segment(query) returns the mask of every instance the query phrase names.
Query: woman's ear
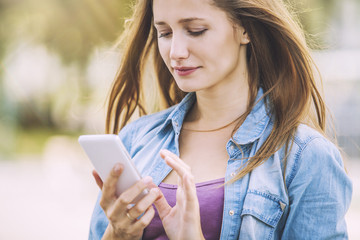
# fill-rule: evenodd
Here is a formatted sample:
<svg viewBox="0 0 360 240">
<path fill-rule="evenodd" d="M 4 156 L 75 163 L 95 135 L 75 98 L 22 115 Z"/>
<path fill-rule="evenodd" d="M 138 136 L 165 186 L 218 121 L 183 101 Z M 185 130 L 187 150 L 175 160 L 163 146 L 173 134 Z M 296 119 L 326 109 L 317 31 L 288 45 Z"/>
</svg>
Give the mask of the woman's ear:
<svg viewBox="0 0 360 240">
<path fill-rule="evenodd" d="M 240 44 L 245 44 L 243 45 L 250 43 L 250 39 L 247 32 L 244 27 L 238 25 L 238 26 L 235 27 L 235 31 L 236 31 L 237 38 Z"/>
</svg>

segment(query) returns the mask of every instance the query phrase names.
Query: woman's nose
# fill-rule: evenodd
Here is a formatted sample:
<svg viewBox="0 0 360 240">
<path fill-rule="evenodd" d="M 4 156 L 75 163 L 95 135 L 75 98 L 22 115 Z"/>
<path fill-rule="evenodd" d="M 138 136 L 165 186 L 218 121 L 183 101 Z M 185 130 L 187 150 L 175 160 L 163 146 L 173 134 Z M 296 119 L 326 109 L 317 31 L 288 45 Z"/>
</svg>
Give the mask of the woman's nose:
<svg viewBox="0 0 360 240">
<path fill-rule="evenodd" d="M 186 40 L 178 36 L 173 36 L 171 44 L 170 57 L 173 60 L 185 59 L 189 57 L 189 52 Z"/>
</svg>

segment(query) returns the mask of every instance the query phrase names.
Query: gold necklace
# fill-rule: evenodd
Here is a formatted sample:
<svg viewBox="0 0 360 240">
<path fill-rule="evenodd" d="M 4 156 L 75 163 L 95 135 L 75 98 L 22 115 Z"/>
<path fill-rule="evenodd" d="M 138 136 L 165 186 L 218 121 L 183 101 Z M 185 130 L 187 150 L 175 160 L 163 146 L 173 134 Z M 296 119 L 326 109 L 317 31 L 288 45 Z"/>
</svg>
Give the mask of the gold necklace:
<svg viewBox="0 0 360 240">
<path fill-rule="evenodd" d="M 183 127 L 182 129 L 184 130 L 196 132 L 212 132 L 221 130 L 229 126 L 234 123 L 238 120 L 240 119 L 238 118 L 236 118 L 236 119 L 229 123 L 221 127 L 213 129 L 207 130 L 203 130 L 191 129 Z"/>
</svg>

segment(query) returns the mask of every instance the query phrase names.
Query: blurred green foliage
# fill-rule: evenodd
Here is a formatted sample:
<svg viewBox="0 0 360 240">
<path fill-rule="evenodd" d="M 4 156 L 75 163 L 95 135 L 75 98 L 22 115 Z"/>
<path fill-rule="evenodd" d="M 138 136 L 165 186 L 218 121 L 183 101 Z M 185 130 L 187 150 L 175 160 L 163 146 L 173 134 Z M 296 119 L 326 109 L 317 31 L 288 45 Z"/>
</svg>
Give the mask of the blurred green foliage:
<svg viewBox="0 0 360 240">
<path fill-rule="evenodd" d="M 55 135 L 63 135 L 76 140 L 80 134 L 79 132 L 66 132 L 58 130 L 51 129 L 45 128 L 33 128 L 31 129 L 22 129 L 16 133 L 14 141 L 16 146 L 14 149 L 13 154 L 24 155 L 32 154 L 36 155 L 42 152 L 43 148 L 46 144 L 48 139 Z"/>
<path fill-rule="evenodd" d="M 58 118 L 69 114 L 69 109 L 76 98 L 83 99 L 88 96 L 88 88 L 85 78 L 85 72 L 89 59 L 95 48 L 114 44 L 122 30 L 124 20 L 129 10 L 129 1 L 120 0 L 0 0 L 0 137 L 7 136 L 7 141 L 0 142 L 0 153 L 9 152 L 21 152 L 25 150 L 29 152 L 37 152 L 51 133 L 55 134 L 67 130 L 59 129 L 63 120 Z M 18 45 L 25 44 L 36 46 L 40 45 L 46 47 L 50 53 L 53 53 L 60 57 L 64 66 L 71 66 L 73 75 L 63 80 L 57 92 L 51 95 L 45 94 L 19 100 L 14 98 L 12 92 L 7 89 L 4 80 L 4 73 L 5 67 L 4 58 L 11 58 L 18 50 Z M 54 115 L 54 111 L 62 111 Z"/>
<path fill-rule="evenodd" d="M 93 48 L 100 45 L 108 44 L 112 44 L 121 32 L 124 18 L 129 11 L 128 1 L 120 0 L 52 0 L 1 0 L 0 7 L 0 19 L 1 25 L 0 50 L 3 55 L 7 47 L 10 42 L 19 38 L 24 38 L 31 39 L 45 45 L 52 51 L 58 53 L 66 64 L 73 63 L 77 63 L 84 67 Z"/>
<path fill-rule="evenodd" d="M 329 29 L 331 19 L 336 17 L 335 14 L 337 4 L 341 1 L 337 0 L 285 0 L 289 5 L 292 11 L 297 15 L 304 30 L 309 44 L 313 49 L 321 49 L 328 48 L 330 44 L 326 40 Z"/>
</svg>

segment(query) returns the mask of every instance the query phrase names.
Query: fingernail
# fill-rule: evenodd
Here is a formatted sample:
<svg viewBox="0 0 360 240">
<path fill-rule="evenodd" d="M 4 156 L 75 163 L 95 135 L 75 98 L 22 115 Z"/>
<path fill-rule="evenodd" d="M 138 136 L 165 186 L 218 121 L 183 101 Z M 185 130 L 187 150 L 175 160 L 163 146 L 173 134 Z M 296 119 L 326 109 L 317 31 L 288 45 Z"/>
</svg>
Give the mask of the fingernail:
<svg viewBox="0 0 360 240">
<path fill-rule="evenodd" d="M 121 169 L 121 165 L 120 164 L 116 164 L 114 167 L 114 171 L 117 173 L 119 173 Z"/>
<path fill-rule="evenodd" d="M 152 182 L 152 178 L 150 176 L 146 176 L 142 179 L 143 183 L 145 183 L 146 185 Z"/>
</svg>

